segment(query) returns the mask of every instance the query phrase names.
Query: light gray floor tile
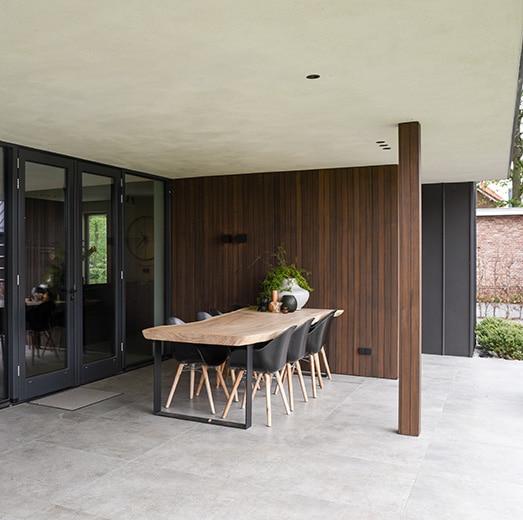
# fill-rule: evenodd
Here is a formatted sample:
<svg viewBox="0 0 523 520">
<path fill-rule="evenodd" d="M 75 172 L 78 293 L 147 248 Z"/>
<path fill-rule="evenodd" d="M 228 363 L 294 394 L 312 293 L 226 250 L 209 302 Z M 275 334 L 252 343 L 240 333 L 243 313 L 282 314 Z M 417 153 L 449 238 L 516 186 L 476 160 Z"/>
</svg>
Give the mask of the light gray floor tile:
<svg viewBox="0 0 523 520">
<path fill-rule="evenodd" d="M 457 472 L 453 473 L 436 472 L 429 468 L 425 468 L 419 474 L 408 501 L 403 520 L 513 520 L 521 517 L 523 509 L 523 485 L 518 482 L 499 482 L 490 478 L 488 473 L 479 478 L 472 478 L 468 475 L 462 475 Z"/>
<path fill-rule="evenodd" d="M 272 396 L 273 428 L 266 427 L 264 392 L 256 398 L 253 407 L 253 427 L 246 431 L 152 416 L 152 366 L 87 385 L 92 388 L 123 393 L 116 397 L 74 412 L 23 403 L 0 411 L 0 519 L 78 520 L 135 519 L 221 519 L 239 518 L 403 520 L 476 519 L 500 520 L 518 518 L 523 508 L 523 449 L 520 441 L 523 428 L 523 362 L 423 355 L 421 436 L 417 437 L 398 435 L 398 381 L 335 375 L 313 400 L 308 380 L 309 403 L 303 403 L 297 381 L 295 385 L 295 412 L 286 416 L 279 396 Z M 188 401 L 188 379 L 185 374 L 174 402 L 175 409 L 194 410 L 210 418 L 206 394 Z M 162 376 L 165 401 L 177 364 L 166 360 Z M 235 403 L 229 419 L 242 420 L 243 412 Z M 214 392 L 218 414 L 226 399 Z"/>
</svg>

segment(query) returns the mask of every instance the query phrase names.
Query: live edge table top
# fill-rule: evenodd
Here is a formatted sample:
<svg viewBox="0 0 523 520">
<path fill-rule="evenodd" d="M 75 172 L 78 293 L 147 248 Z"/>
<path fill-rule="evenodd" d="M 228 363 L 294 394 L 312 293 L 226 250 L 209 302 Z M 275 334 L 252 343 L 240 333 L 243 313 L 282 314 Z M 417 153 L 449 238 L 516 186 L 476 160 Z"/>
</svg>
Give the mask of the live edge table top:
<svg viewBox="0 0 523 520">
<path fill-rule="evenodd" d="M 320 320 L 329 313 L 332 309 L 317 309 L 303 308 L 292 313 L 281 313 L 259 312 L 251 308 L 245 308 L 223 314 L 201 321 L 190 322 L 180 325 L 166 325 L 149 328 L 142 331 L 144 337 L 149 340 L 158 341 L 207 344 L 230 346 L 243 346 L 272 340 L 289 327 L 298 326 L 312 318 L 316 321 Z M 337 309 L 336 316 L 344 312 Z"/>
</svg>

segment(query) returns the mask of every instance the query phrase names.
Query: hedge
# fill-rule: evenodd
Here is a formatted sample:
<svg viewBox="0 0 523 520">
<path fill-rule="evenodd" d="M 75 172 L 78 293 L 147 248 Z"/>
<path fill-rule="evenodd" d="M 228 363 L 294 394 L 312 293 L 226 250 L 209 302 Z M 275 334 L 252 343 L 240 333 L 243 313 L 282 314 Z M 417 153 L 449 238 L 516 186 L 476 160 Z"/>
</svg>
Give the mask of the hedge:
<svg viewBox="0 0 523 520">
<path fill-rule="evenodd" d="M 493 317 L 483 319 L 476 325 L 476 338 L 479 349 L 491 355 L 506 359 L 523 360 L 523 325 L 505 319 Z"/>
</svg>

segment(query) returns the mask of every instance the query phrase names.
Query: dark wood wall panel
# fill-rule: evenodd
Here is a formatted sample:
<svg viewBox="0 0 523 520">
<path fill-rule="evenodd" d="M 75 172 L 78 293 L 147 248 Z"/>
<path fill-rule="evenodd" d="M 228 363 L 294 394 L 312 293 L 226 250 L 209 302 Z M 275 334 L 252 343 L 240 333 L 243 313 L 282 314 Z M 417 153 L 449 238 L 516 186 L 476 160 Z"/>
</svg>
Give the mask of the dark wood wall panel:
<svg viewBox="0 0 523 520">
<path fill-rule="evenodd" d="M 285 243 L 289 262 L 297 258 L 300 265 L 311 271 L 311 285 L 315 288 L 307 305 L 313 307 L 335 307 L 344 309 L 344 314 L 333 323 L 328 353 L 332 369 L 337 373 L 396 378 L 398 369 L 397 337 L 398 333 L 397 286 L 397 166 L 257 174 L 175 180 L 173 194 L 173 313 L 187 320 L 193 320 L 196 311 L 217 307 L 226 310 L 233 304 L 255 304 L 266 266 L 267 252 L 274 251 L 280 243 Z M 239 244 L 233 239 L 240 233 L 247 234 L 247 244 Z M 372 356 L 358 355 L 358 347 L 372 348 Z M 223 234 L 232 234 L 233 242 L 225 245 L 221 240 Z"/>
</svg>

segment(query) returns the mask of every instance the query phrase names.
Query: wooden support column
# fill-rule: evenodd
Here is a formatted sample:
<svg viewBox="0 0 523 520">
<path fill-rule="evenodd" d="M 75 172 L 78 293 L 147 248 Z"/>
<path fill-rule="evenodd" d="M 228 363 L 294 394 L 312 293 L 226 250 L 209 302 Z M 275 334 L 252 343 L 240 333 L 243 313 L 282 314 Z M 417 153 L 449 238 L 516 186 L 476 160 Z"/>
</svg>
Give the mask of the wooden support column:
<svg viewBox="0 0 523 520">
<path fill-rule="evenodd" d="M 398 337 L 399 345 L 399 434 L 416 436 L 420 435 L 421 391 L 421 196 L 420 173 L 420 124 L 417 122 L 399 123 L 398 217 L 399 221 L 399 331 Z"/>
</svg>

